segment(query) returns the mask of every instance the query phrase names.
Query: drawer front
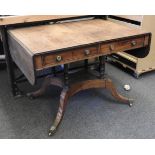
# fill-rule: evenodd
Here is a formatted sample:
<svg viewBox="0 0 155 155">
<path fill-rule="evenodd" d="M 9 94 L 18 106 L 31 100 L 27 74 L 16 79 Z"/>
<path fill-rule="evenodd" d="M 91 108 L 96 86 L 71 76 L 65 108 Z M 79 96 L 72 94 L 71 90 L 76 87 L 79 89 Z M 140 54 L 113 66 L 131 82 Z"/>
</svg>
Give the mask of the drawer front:
<svg viewBox="0 0 155 155">
<path fill-rule="evenodd" d="M 91 46 L 93 47 L 80 48 L 73 51 L 72 50 L 73 55 L 73 59 L 86 59 L 87 58 L 95 55 L 98 54 L 98 46 Z"/>
<path fill-rule="evenodd" d="M 53 53 L 49 54 L 46 54 L 42 56 L 35 56 L 35 67 L 37 70 L 52 66 L 56 66 L 60 64 L 63 64 L 76 61 L 86 59 L 92 57 L 90 56 L 94 56 L 98 54 L 98 48 L 99 50 L 98 46 L 99 47 L 98 45 L 94 46 L 81 48 L 79 48 L 72 50 L 61 52 L 57 54 L 58 53 L 52 54 Z"/>
<path fill-rule="evenodd" d="M 109 54 L 117 52 L 122 51 L 133 49 L 143 47 L 144 45 L 144 39 L 145 41 L 144 37 L 140 37 L 140 38 L 127 39 L 122 41 L 117 41 L 109 43 L 105 44 L 107 43 L 101 45 L 101 50 L 100 48 L 101 53 Z"/>
<path fill-rule="evenodd" d="M 42 60 L 43 66 L 47 66 L 55 64 L 55 65 L 60 64 L 67 62 L 67 61 L 72 59 L 72 53 L 70 52 L 64 52 L 57 54 L 58 53 L 54 54 L 50 54 L 43 56 Z"/>
<path fill-rule="evenodd" d="M 38 69 L 42 69 L 47 67 L 54 66 L 61 64 L 63 64 L 68 61 L 72 60 L 72 52 L 61 52 L 63 53 L 55 54 L 57 53 L 53 54 L 52 53 L 50 54 L 46 54 L 42 56 L 36 56 L 34 60 L 35 60 L 35 68 Z"/>
</svg>

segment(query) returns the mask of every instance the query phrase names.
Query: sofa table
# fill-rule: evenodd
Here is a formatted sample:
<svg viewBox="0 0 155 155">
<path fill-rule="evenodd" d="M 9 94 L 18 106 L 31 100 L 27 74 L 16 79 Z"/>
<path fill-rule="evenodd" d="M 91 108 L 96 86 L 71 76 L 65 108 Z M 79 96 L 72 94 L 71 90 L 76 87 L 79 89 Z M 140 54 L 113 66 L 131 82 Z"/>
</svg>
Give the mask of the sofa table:
<svg viewBox="0 0 155 155">
<path fill-rule="evenodd" d="M 49 85 L 54 85 L 62 88 L 62 91 L 60 95 L 60 101 L 58 111 L 55 120 L 50 129 L 49 135 L 53 135 L 57 129 L 63 117 L 68 100 L 72 96 L 82 90 L 93 88 L 103 88 L 108 89 L 111 93 L 117 100 L 132 106 L 131 99 L 124 97 L 117 92 L 115 87 L 112 81 L 104 77 L 105 65 L 105 57 L 110 54 L 118 52 L 122 52 L 128 50 L 132 50 L 138 48 L 147 48 L 147 52 L 148 54 L 151 41 L 151 33 L 137 28 L 133 28 L 117 24 L 110 21 L 106 18 L 93 16 L 91 17 L 76 19 L 78 16 L 72 16 L 70 17 L 66 17 L 67 20 L 63 21 L 50 22 L 45 19 L 46 23 L 26 26 L 21 25 L 15 26 L 9 26 L 5 32 L 3 28 L 2 35 L 4 40 L 8 43 L 3 45 L 6 47 L 4 49 L 6 54 L 10 60 L 12 59 L 24 75 L 29 82 L 33 85 L 36 83 L 37 77 L 37 72 L 45 70 L 52 67 L 53 68 L 60 65 L 64 65 L 64 71 L 63 76 L 54 76 L 52 75 L 46 76 L 41 88 L 35 92 L 27 93 L 27 96 L 33 98 L 37 97 L 43 94 Z M 85 63 L 85 71 L 77 74 L 83 75 L 87 74 L 87 78 L 81 81 L 79 77 L 76 82 L 72 79 L 72 75 L 69 70 L 68 65 L 74 62 L 81 61 L 82 59 Z M 99 71 L 90 71 L 88 67 L 88 61 L 92 58 L 99 58 Z M 77 20 L 72 19 L 73 17 Z M 14 82 L 13 85 L 17 83 Z M 73 20 L 69 20 L 70 18 Z M 17 87 L 15 91 L 16 93 Z"/>
</svg>

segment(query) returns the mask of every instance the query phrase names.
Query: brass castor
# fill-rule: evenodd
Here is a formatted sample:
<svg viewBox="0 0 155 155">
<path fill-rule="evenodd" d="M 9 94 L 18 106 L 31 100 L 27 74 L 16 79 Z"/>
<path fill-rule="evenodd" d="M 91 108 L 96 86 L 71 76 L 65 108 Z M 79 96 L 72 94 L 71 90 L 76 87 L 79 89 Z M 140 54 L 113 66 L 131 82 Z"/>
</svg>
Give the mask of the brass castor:
<svg viewBox="0 0 155 155">
<path fill-rule="evenodd" d="M 134 105 L 131 103 L 129 103 L 129 107 L 132 107 Z"/>
<path fill-rule="evenodd" d="M 49 131 L 49 134 L 47 135 L 52 136 L 54 135 L 56 131 L 56 127 L 54 126 L 52 126 Z"/>
<path fill-rule="evenodd" d="M 110 91 L 112 96 L 119 101 L 126 104 L 127 105 L 132 106 L 132 100 L 126 97 L 125 97 L 118 93 L 113 83 L 110 79 L 99 79 L 87 80 L 71 84 L 70 85 L 69 87 L 63 84 L 61 80 L 57 78 L 53 78 L 48 77 L 50 78 L 46 78 L 44 83 L 40 89 L 34 92 L 30 93 L 27 94 L 28 97 L 32 99 L 42 95 L 45 91 L 49 85 L 54 85 L 58 86 L 63 89 L 62 90 L 60 96 L 59 107 L 54 121 L 50 129 L 48 135 L 52 137 L 57 130 L 63 118 L 65 112 L 66 106 L 68 103 L 69 98 L 81 91 L 86 90 L 92 88 L 101 88 L 106 89 Z"/>
<path fill-rule="evenodd" d="M 128 103 L 129 107 L 130 107 L 134 106 L 133 105 L 134 100 L 133 99 L 129 99 L 129 105 Z"/>
</svg>

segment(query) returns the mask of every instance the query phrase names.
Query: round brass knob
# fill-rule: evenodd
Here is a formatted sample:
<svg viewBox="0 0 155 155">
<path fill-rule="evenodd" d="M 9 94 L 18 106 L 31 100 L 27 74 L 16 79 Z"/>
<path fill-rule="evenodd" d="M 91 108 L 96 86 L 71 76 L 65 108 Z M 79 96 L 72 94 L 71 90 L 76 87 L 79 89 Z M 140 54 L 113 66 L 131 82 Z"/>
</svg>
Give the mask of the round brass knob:
<svg viewBox="0 0 155 155">
<path fill-rule="evenodd" d="M 61 56 L 57 56 L 56 59 L 56 61 L 60 62 L 62 59 L 62 57 Z"/>
<path fill-rule="evenodd" d="M 88 56 L 90 54 L 90 50 L 86 50 L 84 51 L 86 56 Z"/>
<path fill-rule="evenodd" d="M 109 47 L 110 51 L 112 51 L 116 48 L 113 47 L 115 46 L 111 44 Z"/>
<path fill-rule="evenodd" d="M 136 46 L 137 42 L 136 44 L 136 41 L 132 41 L 131 44 L 132 46 Z"/>
</svg>

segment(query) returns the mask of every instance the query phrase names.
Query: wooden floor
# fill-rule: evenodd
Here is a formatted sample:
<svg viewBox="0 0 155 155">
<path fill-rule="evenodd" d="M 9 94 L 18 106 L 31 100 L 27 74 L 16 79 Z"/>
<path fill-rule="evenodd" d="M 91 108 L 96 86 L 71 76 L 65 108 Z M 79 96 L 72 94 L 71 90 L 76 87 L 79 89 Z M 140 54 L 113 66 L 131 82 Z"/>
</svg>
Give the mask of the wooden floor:
<svg viewBox="0 0 155 155">
<path fill-rule="evenodd" d="M 148 33 L 140 29 L 123 26 L 119 24 L 106 20 L 95 19 L 93 20 L 89 20 L 59 24 L 50 25 L 38 26 L 31 27 L 27 28 L 23 28 L 11 30 L 9 32 L 10 35 L 19 42 L 20 42 L 21 45 L 26 47 L 32 54 L 36 54 L 42 52 L 52 51 L 80 45 L 88 44 L 96 42 L 105 41 L 120 38 L 126 37 Z"/>
</svg>

